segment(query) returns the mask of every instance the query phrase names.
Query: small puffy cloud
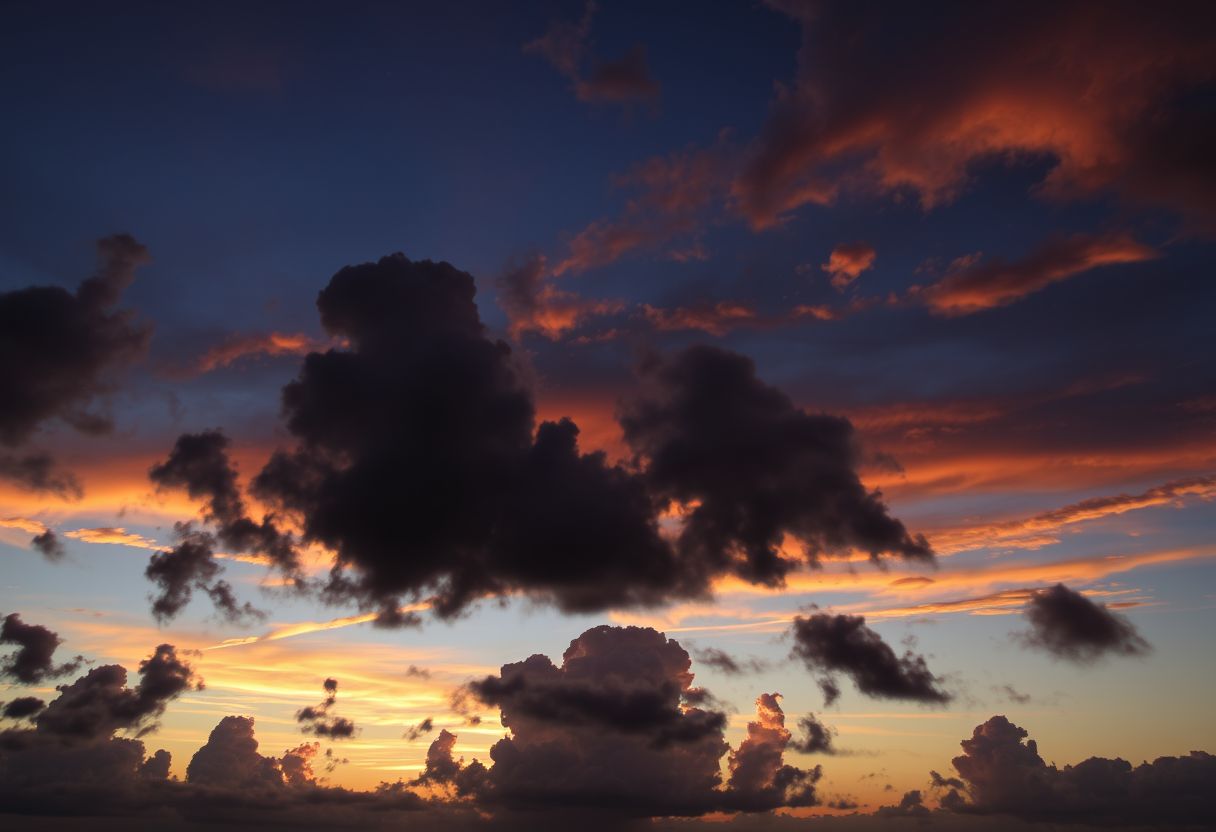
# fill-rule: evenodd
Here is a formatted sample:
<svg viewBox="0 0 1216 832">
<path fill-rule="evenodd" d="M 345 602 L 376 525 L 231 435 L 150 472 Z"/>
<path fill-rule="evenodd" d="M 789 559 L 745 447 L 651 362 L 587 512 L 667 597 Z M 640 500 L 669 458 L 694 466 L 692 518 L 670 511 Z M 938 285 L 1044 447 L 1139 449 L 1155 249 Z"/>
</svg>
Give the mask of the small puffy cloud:
<svg viewBox="0 0 1216 832">
<path fill-rule="evenodd" d="M 940 687 L 940 679 L 930 671 L 924 658 L 909 651 L 901 657 L 873 630 L 865 625 L 865 617 L 816 613 L 806 617 L 796 617 L 791 629 L 794 642 L 793 654 L 804 661 L 811 671 L 827 675 L 842 673 L 850 677 L 861 693 L 876 698 L 909 700 L 929 704 L 945 704 L 953 697 Z M 839 690 L 832 683 L 831 692 L 825 687 L 825 698 L 833 701 Z"/>
<path fill-rule="evenodd" d="M 866 242 L 841 243 L 831 251 L 828 262 L 822 265 L 821 269 L 831 277 L 831 285 L 841 292 L 850 285 L 864 272 L 872 267 L 876 258 L 876 250 Z"/>
<path fill-rule="evenodd" d="M 39 684 L 46 680 L 75 672 L 84 662 L 80 656 L 73 661 L 59 665 L 54 664 L 53 657 L 57 648 L 62 642 L 58 634 L 40 625 L 28 624 L 22 621 L 19 613 L 11 613 L 4 618 L 0 630 L 0 644 L 18 646 L 16 651 L 0 661 L 0 676 L 25 685 Z"/>
<path fill-rule="evenodd" d="M 1081 663 L 1091 662 L 1105 656 L 1141 656 L 1152 649 L 1127 618 L 1109 610 L 1105 604 L 1093 601 L 1061 584 L 1034 593 L 1025 607 L 1025 616 L 1030 624 L 1030 631 L 1020 635 L 1020 640 L 1028 646 L 1045 651 L 1058 658 Z"/>
<path fill-rule="evenodd" d="M 330 713 L 336 702 L 338 686 L 337 679 L 327 677 L 322 684 L 325 696 L 320 704 L 303 708 L 296 712 L 295 717 L 303 732 L 317 736 L 335 739 L 343 739 L 353 737 L 357 730 L 356 725 L 350 719 Z"/>
</svg>

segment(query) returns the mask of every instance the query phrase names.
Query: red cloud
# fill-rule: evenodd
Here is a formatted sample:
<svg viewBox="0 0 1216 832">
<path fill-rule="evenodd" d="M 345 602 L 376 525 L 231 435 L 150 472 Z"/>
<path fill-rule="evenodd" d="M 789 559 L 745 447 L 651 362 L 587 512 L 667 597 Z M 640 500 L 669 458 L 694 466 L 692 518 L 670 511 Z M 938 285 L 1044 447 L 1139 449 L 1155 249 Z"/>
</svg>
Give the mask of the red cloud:
<svg viewBox="0 0 1216 832">
<path fill-rule="evenodd" d="M 1052 284 L 1104 265 L 1145 261 L 1159 257 L 1156 251 L 1125 234 L 1094 236 L 1079 234 L 1048 241 L 1022 259 L 1011 262 L 995 259 L 985 262 L 968 260 L 937 282 L 914 293 L 935 313 L 950 316 L 963 315 L 1013 303 Z"/>
<path fill-rule="evenodd" d="M 197 372 L 204 373 L 228 366 L 245 357 L 256 355 L 280 356 L 287 355 L 303 355 L 315 351 L 322 351 L 328 347 L 328 343 L 311 338 L 305 334 L 272 332 L 243 335 L 236 335 L 209 349 L 198 361 L 196 366 Z"/>
<path fill-rule="evenodd" d="M 821 269 L 830 275 L 832 286 L 841 291 L 859 277 L 861 273 L 871 268 L 876 258 L 876 253 L 873 247 L 863 242 L 838 244 L 831 252 L 828 263 L 822 265 Z"/>
<path fill-rule="evenodd" d="M 797 82 L 779 92 L 769 119 L 731 190 L 738 209 L 756 228 L 770 227 L 802 204 L 832 202 L 843 188 L 912 193 L 926 209 L 954 200 L 966 186 L 970 166 L 983 161 L 1045 159 L 1053 163 L 1038 189 L 1049 198 L 1086 198 L 1109 190 L 1136 204 L 1164 207 L 1187 218 L 1193 226 L 1216 227 L 1216 191 L 1210 155 L 1216 123 L 1202 108 L 1187 108 L 1179 99 L 1216 77 L 1216 28 L 1210 3 L 1180 3 L 1161 8 L 1133 2 L 1105 4 L 1065 3 L 1036 6 L 1033 15 L 1010 3 L 955 6 L 937 20 L 909 20 L 916 36 L 900 26 L 874 26 L 877 17 L 852 4 L 803 13 L 804 39 Z"/>
</svg>

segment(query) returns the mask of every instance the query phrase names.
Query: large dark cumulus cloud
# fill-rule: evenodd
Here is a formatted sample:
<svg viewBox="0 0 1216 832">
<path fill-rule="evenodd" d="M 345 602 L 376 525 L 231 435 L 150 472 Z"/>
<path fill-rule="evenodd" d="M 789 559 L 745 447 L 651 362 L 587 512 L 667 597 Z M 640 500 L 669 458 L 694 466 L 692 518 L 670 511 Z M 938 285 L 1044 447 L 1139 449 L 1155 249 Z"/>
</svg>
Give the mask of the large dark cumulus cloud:
<svg viewBox="0 0 1216 832">
<path fill-rule="evenodd" d="M 677 544 L 684 557 L 715 573 L 733 571 L 748 580 L 777 586 L 797 563 L 778 553 L 784 535 L 793 535 L 803 546 L 812 564 L 819 556 L 857 548 L 876 557 L 888 553 L 912 560 L 932 561 L 932 552 L 923 537 L 912 537 L 901 523 L 890 516 L 879 493 L 865 490 L 856 471 L 861 458 L 851 425 L 845 418 L 802 412 L 783 392 L 757 379 L 751 359 L 714 347 L 692 347 L 668 359 L 652 359 L 643 368 L 646 391 L 624 405 L 621 420 L 626 440 L 648 463 L 646 478 L 658 495 L 693 506 Z"/>
<path fill-rule="evenodd" d="M 339 271 L 316 302 L 326 331 L 349 346 L 307 355 L 298 378 L 283 389 L 283 414 L 296 445 L 276 452 L 251 484 L 254 495 L 298 519 L 305 539 L 337 552 L 325 597 L 381 611 L 381 624 L 408 622 L 398 611 L 403 600 L 430 599 L 439 615 L 455 615 L 482 596 L 521 593 L 576 613 L 707 596 L 713 579 L 731 571 L 753 581 L 777 584 L 793 564 L 775 554 L 783 534 L 802 540 L 812 558 L 851 548 L 930 561 L 930 549 L 889 515 L 878 494 L 865 491 L 856 474 L 858 455 L 848 421 L 800 412 L 783 394 L 757 380 L 748 359 L 715 350 L 692 350 L 649 368 L 647 393 L 628 404 L 623 424 L 638 456 L 638 467 L 613 466 L 602 453 L 580 453 L 577 426 L 569 419 L 535 425 L 532 393 L 508 344 L 489 337 L 478 315 L 473 277 L 445 263 L 414 261 L 398 254 Z M 211 519 L 223 525 L 226 505 L 240 497 L 219 465 L 207 464 L 173 479 L 214 498 Z M 660 536 L 659 512 L 670 500 L 699 501 L 677 546 Z M 178 456 L 216 457 L 217 439 L 199 435 Z"/>
<path fill-rule="evenodd" d="M 21 705 L 33 719 L 33 727 L 11 728 L 0 732 L 0 803 L 8 812 L 67 815 L 108 814 L 134 803 L 149 804 L 149 788 L 167 781 L 170 758 L 165 750 L 146 758 L 141 737 L 152 731 L 168 703 L 187 690 L 202 685 L 187 661 L 178 656 L 174 646 L 162 643 L 139 667 L 140 682 L 134 687 L 127 687 L 127 671 L 119 665 L 98 666 L 69 684 L 58 686 L 58 696 L 43 708 L 40 700 L 16 699 L 9 706 Z M 138 738 L 115 737 L 117 731 L 134 732 Z"/>
<path fill-rule="evenodd" d="M 1091 601 L 1082 594 L 1061 584 L 1036 592 L 1027 604 L 1024 613 L 1030 624 L 1029 632 L 1022 634 L 1021 639 L 1026 645 L 1044 650 L 1059 658 L 1081 663 L 1091 662 L 1108 655 L 1136 656 L 1148 653 L 1152 648 L 1126 618 L 1111 611 L 1103 603 Z"/>
<path fill-rule="evenodd" d="M 458 794 L 469 794 L 480 805 L 517 810 L 577 810 L 605 817 L 697 816 L 714 811 L 760 812 L 786 806 L 814 805 L 819 769 L 803 770 L 783 763 L 783 754 L 791 741 L 776 694 L 764 694 L 757 702 L 757 717 L 739 747 L 731 751 L 724 740 L 725 714 L 690 704 L 704 699 L 693 685 L 690 655 L 676 642 L 649 628 L 600 626 L 572 641 L 559 667 L 541 654 L 503 667 L 500 673 L 471 683 L 470 694 L 499 709 L 510 734 L 491 747 L 492 767 L 452 759 L 453 736 L 444 730 L 435 741 L 428 757 L 427 782 L 453 785 Z M 727 782 L 722 782 L 720 760 L 729 751 Z"/>
<path fill-rule="evenodd" d="M 930 671 L 924 658 L 909 651 L 901 657 L 872 629 L 866 626 L 864 616 L 837 615 L 817 613 L 804 617 L 796 617 L 792 626 L 793 654 L 804 661 L 810 670 L 826 675 L 826 684 L 821 684 L 829 705 L 840 693 L 832 678 L 833 673 L 842 673 L 850 677 L 861 692 L 871 697 L 908 700 L 931 704 L 943 704 L 951 700 L 952 695 L 941 688 L 940 679 Z"/>
<path fill-rule="evenodd" d="M 39 684 L 45 680 L 72 673 L 79 669 L 84 660 L 79 656 L 73 661 L 58 665 L 53 662 L 54 653 L 62 641 L 58 634 L 41 625 L 28 624 L 22 621 L 19 613 L 11 613 L 4 618 L 0 630 L 0 644 L 17 646 L 17 651 L 0 661 L 0 676 L 27 685 Z"/>
<path fill-rule="evenodd" d="M 74 293 L 60 287 L 36 286 L 0 294 L 0 402 L 0 475 L 32 489 L 54 492 L 62 496 L 79 496 L 81 488 L 72 475 L 57 468 L 51 456 L 44 451 L 22 450 L 41 425 L 56 418 L 87 434 L 105 433 L 112 426 L 107 414 L 89 409 L 96 397 L 108 389 L 109 374 L 144 354 L 151 332 L 150 327 L 135 322 L 130 311 L 113 309 L 134 276 L 135 268 L 149 261 L 147 249 L 129 235 L 119 234 L 97 241 L 99 265 L 94 275 L 83 281 Z"/>
<path fill-rule="evenodd" d="M 414 262 L 399 254 L 339 271 L 317 299 L 322 321 L 329 334 L 347 339 L 352 347 L 307 355 L 299 377 L 283 390 L 283 410 L 297 447 L 276 453 L 253 483 L 259 497 L 299 514 L 305 536 L 334 550 L 339 560 L 327 590 L 333 600 L 354 599 L 392 620 L 401 597 L 433 597 L 439 614 L 454 614 L 481 595 L 521 591 L 552 601 L 566 611 L 658 602 L 672 595 L 704 590 L 687 586 L 686 572 L 659 536 L 655 512 L 640 479 L 597 454 L 580 454 L 573 422 L 543 423 L 534 436 L 534 403 L 508 345 L 488 337 L 476 311 L 473 277 L 445 263 Z"/>
<path fill-rule="evenodd" d="M 1216 781 L 1216 757 L 1198 750 L 1182 757 L 1164 757 L 1135 766 L 1124 760 L 1092 757 L 1074 766 L 1059 768 L 1044 762 L 1028 732 L 1002 716 L 994 716 L 974 730 L 972 737 L 961 743 L 964 753 L 952 762 L 966 786 L 966 796 L 952 790 L 942 801 L 943 807 L 958 812 L 977 814 L 1007 814 L 1033 821 L 1069 822 L 1115 826 L 1144 824 L 1156 828 L 1179 826 L 1210 829 L 1216 822 L 1216 806 L 1211 797 L 1211 784 Z"/>
</svg>

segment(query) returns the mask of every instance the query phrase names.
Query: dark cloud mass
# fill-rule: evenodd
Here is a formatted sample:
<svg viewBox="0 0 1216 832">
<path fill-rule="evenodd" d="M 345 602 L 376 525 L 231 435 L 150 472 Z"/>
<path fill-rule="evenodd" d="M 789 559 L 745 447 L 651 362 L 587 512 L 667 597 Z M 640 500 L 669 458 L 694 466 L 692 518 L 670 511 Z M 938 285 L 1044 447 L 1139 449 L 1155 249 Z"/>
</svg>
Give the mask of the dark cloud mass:
<svg viewBox="0 0 1216 832">
<path fill-rule="evenodd" d="M 729 750 L 723 737 L 726 715 L 687 704 L 699 690 L 692 687 L 691 659 L 679 644 L 648 628 L 601 626 L 572 641 L 559 667 L 540 654 L 502 668 L 501 673 L 470 684 L 471 695 L 499 708 L 510 734 L 490 748 L 493 765 L 484 771 L 459 764 L 449 766 L 448 782 L 462 782 L 481 803 L 521 810 L 548 808 L 591 810 L 607 816 L 699 815 L 718 810 L 753 812 L 814 803 L 819 770 L 806 771 L 784 764 L 781 758 L 790 741 L 776 693 L 758 699 L 758 715 L 740 746 L 729 754 L 727 783 L 721 783 L 720 760 Z M 445 730 L 431 750 L 452 744 Z"/>
<path fill-rule="evenodd" d="M 229 457 L 230 440 L 220 431 L 209 431 L 179 436 L 167 460 L 150 468 L 149 477 L 159 488 L 183 488 L 192 498 L 205 500 L 204 519 L 214 525 L 219 542 L 233 551 L 261 554 L 289 574 L 298 569 L 297 556 L 291 536 L 280 531 L 271 516 L 258 523 L 250 518 L 237 481 L 237 472 Z"/>
<path fill-rule="evenodd" d="M 940 687 L 940 679 L 931 673 L 924 658 L 908 651 L 900 658 L 875 630 L 865 625 L 865 617 L 816 613 L 806 617 L 796 617 L 791 629 L 794 642 L 793 654 L 804 661 L 813 672 L 826 674 L 843 673 L 851 678 L 860 692 L 874 698 L 900 699 L 932 704 L 944 704 L 952 699 L 951 695 Z M 830 705 L 838 690 L 831 681 L 824 691 Z"/>
<path fill-rule="evenodd" d="M 42 710 L 45 706 L 44 700 L 30 696 L 14 698 L 3 705 L 3 717 L 13 719 L 24 719 L 32 717 Z"/>
<path fill-rule="evenodd" d="M 207 741 L 193 756 L 187 768 L 187 781 L 196 784 L 243 789 L 278 788 L 284 783 L 279 761 L 258 754 L 258 743 L 254 736 L 254 720 L 248 717 L 226 716 L 212 730 Z"/>
<path fill-rule="evenodd" d="M 60 287 L 38 286 L 0 293 L 0 402 L 0 475 L 28 488 L 79 497 L 81 488 L 70 473 L 58 470 L 50 456 L 40 451 L 18 453 L 42 425 L 57 419 L 86 434 L 104 433 L 112 427 L 108 415 L 89 409 L 97 397 L 109 390 L 113 373 L 143 355 L 152 330 L 134 321 L 130 311 L 112 309 L 134 277 L 135 268 L 150 261 L 146 248 L 128 235 L 120 234 L 97 241 L 99 265 L 95 274 L 81 283 L 74 294 Z"/>
<path fill-rule="evenodd" d="M 622 423 L 642 469 L 610 464 L 604 453 L 580 453 L 577 426 L 568 419 L 535 425 L 533 397 L 509 345 L 489 338 L 478 316 L 473 277 L 445 263 L 414 262 L 399 254 L 339 271 L 317 298 L 322 324 L 340 346 L 306 356 L 299 377 L 283 389 L 283 415 L 296 446 L 276 451 L 251 484 L 254 495 L 299 522 L 305 542 L 318 542 L 337 554 L 322 596 L 379 611 L 379 625 L 413 624 L 417 617 L 399 612 L 403 602 L 426 600 L 440 616 L 453 616 L 483 596 L 525 594 L 571 612 L 656 605 L 675 599 L 708 597 L 712 580 L 726 573 L 774 586 L 796 563 L 776 551 L 787 533 L 803 544 L 810 560 L 850 549 L 928 561 L 933 555 L 922 537 L 913 537 L 857 479 L 860 454 L 847 420 L 802 413 L 785 395 L 757 380 L 749 360 L 720 350 L 694 349 L 646 366 L 646 393 L 626 403 Z M 258 522 L 249 517 L 223 433 L 206 431 L 180 436 L 166 461 L 153 467 L 149 476 L 161 488 L 180 488 L 205 504 L 202 518 L 214 532 L 179 528 L 179 545 L 153 557 L 147 575 L 162 587 L 154 609 L 165 620 L 180 611 L 195 590 L 205 590 L 228 619 L 251 618 L 257 611 L 235 600 L 214 559 L 215 540 L 232 550 L 262 554 L 298 582 L 296 542 L 272 513 Z M 696 503 L 675 546 L 659 533 L 660 511 L 673 500 Z"/>
<path fill-rule="evenodd" d="M 821 556 L 857 549 L 876 557 L 887 553 L 918 561 L 932 561 L 932 553 L 924 537 L 914 537 L 888 513 L 879 493 L 865 490 L 856 472 L 861 457 L 850 423 L 844 418 L 803 413 L 785 394 L 757 379 L 753 362 L 742 356 L 712 347 L 692 347 L 668 360 L 655 359 L 642 368 L 647 386 L 642 395 L 623 404 L 621 420 L 625 436 L 634 451 L 649 462 L 645 477 L 657 493 L 686 505 L 693 505 L 677 544 L 682 557 L 708 573 L 733 572 L 750 581 L 778 586 L 796 563 L 778 552 L 786 533 L 799 540 L 812 564 Z"/>
<path fill-rule="evenodd" d="M 0 477 L 8 479 L 29 490 L 56 494 L 61 497 L 78 499 L 83 496 L 83 489 L 74 474 L 57 467 L 55 460 L 46 452 L 35 451 L 27 453 L 13 454 L 0 452 Z"/>
<path fill-rule="evenodd" d="M 84 676 L 57 688 L 60 694 L 36 719 L 38 732 L 70 740 L 86 741 L 106 737 L 120 730 L 145 733 L 153 727 L 154 720 L 163 713 L 168 702 L 191 689 L 201 689 L 202 683 L 188 663 L 180 658 L 172 645 L 160 644 L 149 659 L 142 660 L 139 667 L 140 682 L 133 688 L 127 687 L 127 670 L 119 665 L 106 665 L 93 668 Z"/>
<path fill-rule="evenodd" d="M 816 718 L 813 714 L 808 713 L 799 720 L 798 725 L 801 732 L 801 738 L 791 743 L 791 747 L 803 753 L 821 753 L 831 755 L 837 753 L 833 741 L 833 731 Z"/>
<path fill-rule="evenodd" d="M 910 790 L 904 794 L 899 803 L 894 805 L 880 806 L 876 811 L 876 815 L 883 817 L 907 817 L 926 818 L 930 815 L 930 811 L 923 803 L 923 794 L 918 790 Z"/>
<path fill-rule="evenodd" d="M 162 644 L 139 667 L 140 682 L 133 688 L 127 687 L 127 671 L 119 665 L 98 666 L 73 682 L 57 688 L 59 695 L 43 708 L 40 700 L 28 698 L 11 701 L 7 710 L 18 705 L 33 722 L 32 728 L 11 728 L 0 732 L 0 803 L 6 812 L 67 815 L 106 815 L 148 805 L 154 799 L 149 790 L 168 777 L 170 758 L 163 750 L 145 759 L 145 745 L 138 739 L 113 736 L 116 731 L 135 732 L 140 737 L 156 729 L 155 719 L 162 714 L 168 702 L 192 687 L 202 687 L 189 665 L 178 657 L 172 645 Z"/>
<path fill-rule="evenodd" d="M 249 516 L 238 482 L 237 472 L 229 457 L 230 440 L 218 430 L 179 435 L 168 458 L 150 468 L 149 477 L 160 489 L 184 489 L 192 498 L 204 501 L 203 520 L 214 529 L 214 534 L 197 530 L 188 524 L 176 524 L 176 546 L 151 557 L 144 575 L 159 585 L 161 592 L 153 601 L 153 614 L 163 622 L 174 618 L 190 601 L 196 589 L 208 595 L 220 616 L 228 621 L 239 622 L 264 618 L 264 614 L 249 603 L 238 601 L 230 584 L 218 578 L 223 569 L 215 558 L 217 544 L 233 552 L 255 554 L 263 557 L 299 585 L 301 581 L 295 542 L 291 534 L 281 531 L 271 516 L 255 521 Z"/>
<path fill-rule="evenodd" d="M 53 659 L 55 651 L 62 642 L 58 634 L 41 625 L 27 624 L 21 620 L 19 612 L 6 615 L 0 628 L 0 644 L 17 646 L 17 651 L 0 661 L 0 676 L 22 684 L 31 685 L 40 683 L 45 680 L 73 673 L 82 665 L 83 659 L 79 656 L 73 661 L 55 666 Z"/>
<path fill-rule="evenodd" d="M 1078 592 L 1059 584 L 1034 593 L 1024 611 L 1032 628 L 1021 636 L 1022 643 L 1043 650 L 1059 658 L 1082 663 L 1091 662 L 1108 655 L 1137 656 L 1147 654 L 1152 648 L 1126 618 L 1109 610 L 1104 604 L 1092 601 Z"/>
<path fill-rule="evenodd" d="M 942 807 L 969 814 L 1008 814 L 1028 820 L 1111 826 L 1144 824 L 1156 828 L 1180 826 L 1209 829 L 1216 821 L 1216 807 L 1211 798 L 1211 784 L 1216 781 L 1216 757 L 1197 750 L 1184 757 L 1163 757 L 1135 766 L 1124 760 L 1092 757 L 1076 765 L 1059 768 L 1044 762 L 1028 732 L 1001 716 L 995 716 L 976 728 L 971 738 L 961 742 L 964 753 L 952 762 L 966 785 L 966 799 L 956 791 L 943 798 Z"/>
<path fill-rule="evenodd" d="M 445 263 L 415 262 L 398 255 L 340 271 L 318 298 L 322 321 L 332 335 L 349 338 L 353 349 L 309 354 L 299 378 L 283 390 L 287 426 L 300 442 L 294 450 L 277 452 L 253 483 L 259 496 L 301 516 L 305 536 L 338 552 L 338 564 L 327 590 L 331 599 L 353 598 L 365 606 L 394 611 L 401 597 L 433 597 L 440 615 L 454 614 L 481 596 L 522 591 L 574 612 L 641 604 L 706 593 L 706 575 L 689 567 L 659 536 L 656 509 L 642 478 L 608 462 L 602 453 L 580 454 L 572 421 L 546 422 L 533 434 L 534 403 L 507 344 L 487 338 L 473 301 L 473 278 Z"/>
</svg>

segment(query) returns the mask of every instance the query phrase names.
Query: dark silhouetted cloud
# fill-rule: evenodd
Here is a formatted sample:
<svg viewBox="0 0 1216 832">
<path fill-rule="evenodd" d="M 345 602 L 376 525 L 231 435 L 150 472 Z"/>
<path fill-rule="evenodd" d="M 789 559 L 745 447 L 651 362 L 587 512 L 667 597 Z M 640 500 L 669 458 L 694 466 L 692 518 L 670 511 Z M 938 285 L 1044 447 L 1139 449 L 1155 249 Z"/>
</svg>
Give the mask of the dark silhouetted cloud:
<svg viewBox="0 0 1216 832">
<path fill-rule="evenodd" d="M 713 347 L 692 347 L 671 358 L 653 360 L 644 366 L 644 393 L 624 403 L 620 419 L 627 442 L 647 463 L 646 478 L 658 495 L 691 506 L 677 545 L 683 559 L 710 574 L 732 572 L 749 581 L 778 586 L 796 563 L 778 552 L 784 536 L 791 535 L 804 546 L 809 560 L 858 548 L 874 557 L 888 553 L 912 560 L 932 561 L 932 552 L 923 537 L 912 537 L 899 521 L 889 515 L 879 493 L 866 491 L 856 472 L 861 457 L 849 421 L 838 417 L 808 414 L 796 407 L 786 395 L 756 378 L 752 360 Z"/>
<path fill-rule="evenodd" d="M 73 661 L 59 665 L 54 664 L 53 657 L 57 648 L 62 642 L 58 634 L 40 625 L 27 624 L 21 620 L 19 613 L 11 613 L 5 617 L 0 628 L 0 644 L 18 646 L 17 651 L 0 661 L 0 676 L 27 685 L 39 684 L 46 680 L 76 672 L 84 662 L 79 656 Z"/>
<path fill-rule="evenodd" d="M 62 541 L 52 529 L 48 529 L 34 536 L 31 540 L 32 547 L 42 554 L 48 561 L 55 562 L 62 560 L 67 553 Z"/>
<path fill-rule="evenodd" d="M 97 244 L 99 266 L 94 275 L 82 282 L 74 294 L 60 287 L 30 287 L 0 294 L 0 400 L 6 403 L 0 411 L 0 475 L 28 488 L 69 497 L 81 495 L 80 486 L 71 474 L 57 469 L 51 457 L 42 451 L 18 452 L 46 422 L 57 419 L 86 434 L 100 434 L 111 429 L 109 416 L 89 409 L 96 397 L 110 389 L 113 373 L 143 355 L 152 330 L 134 321 L 130 311 L 112 309 L 133 279 L 135 268 L 150 261 L 146 248 L 126 234 L 100 239 Z"/>
<path fill-rule="evenodd" d="M 326 592 L 332 600 L 353 599 L 367 607 L 396 610 L 401 596 L 433 599 L 440 615 L 454 614 L 482 595 L 523 591 L 572 611 L 657 602 L 679 591 L 684 579 L 679 563 L 660 537 L 653 505 L 640 478 L 607 462 L 602 454 L 579 454 L 573 422 L 543 423 L 533 438 L 533 402 L 507 345 L 487 338 L 473 302 L 474 280 L 446 263 L 414 262 L 397 255 L 340 271 L 318 298 L 322 321 L 332 335 L 349 338 L 352 348 L 307 356 L 300 377 L 283 390 L 287 425 L 299 442 L 294 450 L 277 452 L 254 482 L 258 495 L 300 515 L 306 537 L 338 552 L 338 567 Z"/>
<path fill-rule="evenodd" d="M 799 720 L 798 725 L 802 736 L 791 743 L 791 747 L 803 753 L 820 753 L 832 755 L 837 753 L 833 741 L 834 731 L 820 721 L 812 714 L 808 713 Z"/>
<path fill-rule="evenodd" d="M 614 817 L 695 816 L 714 811 L 759 812 L 780 807 L 814 805 L 818 769 L 807 771 L 786 765 L 781 758 L 790 741 L 776 693 L 759 697 L 757 719 L 749 724 L 748 735 L 728 760 L 728 782 L 721 784 L 720 759 L 729 749 L 723 737 L 725 714 L 688 704 L 701 690 L 692 687 L 691 659 L 679 644 L 650 629 L 601 626 L 572 641 L 559 667 L 540 654 L 502 668 L 501 674 L 470 683 L 470 694 L 499 709 L 510 734 L 491 748 L 492 767 L 452 762 L 450 748 L 454 741 L 443 731 L 431 749 L 448 749 L 428 770 L 445 771 L 445 782 L 460 784 L 481 804 L 518 810 L 577 809 Z"/>
<path fill-rule="evenodd" d="M 1198 828 L 1216 825 L 1216 807 L 1211 800 L 1210 786 L 1216 777 L 1216 757 L 1198 750 L 1183 757 L 1163 757 L 1135 766 L 1124 760 L 1092 757 L 1074 766 L 1047 765 L 1039 755 L 1036 742 L 1028 738 L 1028 732 L 1001 716 L 994 716 L 974 730 L 972 737 L 961 743 L 964 753 L 952 762 L 966 786 L 966 798 L 956 790 L 942 799 L 942 807 L 967 814 L 1006 814 L 1032 821 L 1084 823 L 1093 826 L 1122 826 L 1142 824 L 1157 828 L 1179 827 Z"/>
<path fill-rule="evenodd" d="M 923 803 L 922 793 L 918 790 L 911 790 L 905 793 L 898 804 L 881 806 L 876 810 L 875 814 L 881 817 L 911 817 L 926 818 L 930 815 L 930 811 Z"/>
<path fill-rule="evenodd" d="M 263 757 L 258 751 L 258 743 L 254 735 L 254 719 L 249 717 L 226 716 L 212 730 L 206 743 L 195 752 L 187 768 L 187 782 L 236 789 L 281 788 L 285 783 L 278 759 Z"/>
<path fill-rule="evenodd" d="M 303 708 L 296 712 L 295 718 L 304 733 L 335 739 L 341 739 L 353 737 L 357 730 L 356 725 L 350 719 L 330 713 L 336 702 L 338 686 L 337 679 L 328 678 L 323 681 L 324 698 L 320 704 Z"/>
<path fill-rule="evenodd" d="M 54 735 L 65 740 L 87 741 L 109 736 L 119 730 L 146 733 L 154 727 L 154 720 L 162 714 L 168 702 L 188 690 L 202 688 L 202 680 L 195 675 L 191 666 L 178 656 L 173 645 L 160 644 L 149 659 L 142 660 L 139 667 L 140 682 L 133 688 L 127 687 L 127 671 L 119 665 L 98 666 L 71 683 L 57 688 L 60 693 L 35 720 L 39 733 Z"/>
<path fill-rule="evenodd" d="M 161 489 L 178 488 L 185 490 L 192 498 L 204 500 L 203 520 L 214 528 L 214 534 L 197 530 L 186 524 L 176 525 L 177 544 L 171 549 L 151 556 L 145 575 L 160 586 L 161 594 L 153 600 L 153 613 L 162 621 L 173 619 L 190 601 L 194 590 L 205 591 L 222 618 L 236 623 L 262 619 L 266 615 L 248 603 L 238 601 L 230 584 L 217 578 L 223 570 L 215 558 L 217 542 L 232 551 L 262 556 L 300 586 L 301 582 L 296 545 L 292 535 L 280 530 L 271 516 L 255 522 L 249 515 L 238 484 L 237 473 L 228 455 L 230 441 L 222 432 L 211 430 L 179 436 L 167 460 L 151 467 L 149 478 Z"/>
<path fill-rule="evenodd" d="M 693 649 L 692 653 L 698 663 L 712 667 L 730 676 L 737 676 L 749 673 L 760 673 L 767 669 L 766 663 L 756 657 L 740 660 L 721 649 L 711 647 L 700 649 Z"/>
<path fill-rule="evenodd" d="M 27 696 L 13 699 L 4 704 L 3 711 L 3 717 L 13 719 L 24 719 L 32 717 L 45 708 L 45 701 L 37 697 Z"/>
<path fill-rule="evenodd" d="M 877 632 L 866 626 L 864 617 L 816 613 L 806 617 L 796 617 L 790 631 L 794 640 L 793 655 L 802 659 L 813 672 L 828 675 L 839 672 L 850 677 L 861 693 L 875 698 L 900 699 L 932 704 L 945 704 L 953 697 L 940 687 L 940 679 L 931 673 L 924 658 L 908 651 L 900 658 Z M 835 700 L 825 687 L 825 698 Z"/>
<path fill-rule="evenodd" d="M 1044 650 L 1059 658 L 1082 663 L 1091 662 L 1107 655 L 1137 656 L 1146 654 L 1152 648 L 1126 618 L 1109 610 L 1104 604 L 1090 600 L 1080 593 L 1059 584 L 1034 593 L 1025 608 L 1025 615 L 1031 626 L 1029 632 L 1020 635 L 1020 640 L 1028 646 Z"/>
<path fill-rule="evenodd" d="M 419 723 L 407 729 L 402 737 L 408 741 L 413 742 L 432 732 L 434 727 L 433 718 L 427 717 Z"/>
</svg>

